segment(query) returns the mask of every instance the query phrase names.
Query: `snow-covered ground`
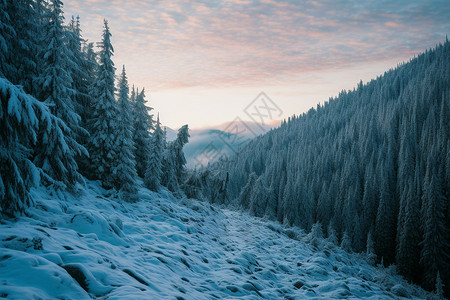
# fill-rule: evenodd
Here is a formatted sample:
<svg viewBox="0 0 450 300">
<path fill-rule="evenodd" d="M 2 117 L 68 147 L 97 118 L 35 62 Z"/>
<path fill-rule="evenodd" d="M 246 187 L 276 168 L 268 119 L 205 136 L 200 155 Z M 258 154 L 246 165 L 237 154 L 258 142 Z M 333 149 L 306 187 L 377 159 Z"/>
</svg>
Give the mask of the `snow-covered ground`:
<svg viewBox="0 0 450 300">
<path fill-rule="evenodd" d="M 323 240 L 320 249 L 302 240 L 308 239 L 302 232 L 244 214 L 214 207 L 207 203 L 184 199 L 176 199 L 167 192 L 156 194 L 142 188 L 139 192 L 140 201 L 134 204 L 124 203 L 111 198 L 97 183 L 87 182 L 88 187 L 76 195 L 67 195 L 64 201 L 41 190 L 33 192 L 38 204 L 29 210 L 28 216 L 20 217 L 17 221 L 2 220 L 0 226 L 0 298 L 23 299 L 204 299 L 239 298 L 248 299 L 289 299 L 322 298 L 356 299 L 363 298 L 381 299 L 426 298 L 427 293 L 418 287 L 407 283 L 390 269 L 378 268 L 368 265 L 361 255 L 349 254 Z"/>
</svg>

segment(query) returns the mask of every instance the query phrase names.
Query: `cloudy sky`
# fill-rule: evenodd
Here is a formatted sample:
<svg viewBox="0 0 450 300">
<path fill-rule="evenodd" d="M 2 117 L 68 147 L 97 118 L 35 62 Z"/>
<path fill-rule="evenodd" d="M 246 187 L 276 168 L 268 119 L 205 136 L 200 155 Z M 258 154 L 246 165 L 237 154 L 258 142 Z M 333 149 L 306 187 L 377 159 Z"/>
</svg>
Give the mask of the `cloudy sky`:
<svg viewBox="0 0 450 300">
<path fill-rule="evenodd" d="M 100 41 L 104 17 L 109 21 L 115 53 L 114 60 L 120 71 L 122 63 L 126 66 L 130 83 L 146 89 L 150 106 L 160 113 L 162 122 L 171 127 L 176 128 L 187 122 L 193 128 L 216 125 L 239 117 L 246 120 L 243 110 L 263 90 L 283 112 L 282 118 L 301 113 L 337 94 L 341 89 L 352 89 L 361 78 L 365 82 L 417 54 L 445 40 L 446 34 L 450 34 L 450 0 L 406 1 L 347 1 L 339 0 L 327 1 L 237 0 L 211 1 L 83 0 L 73 1 L 65 0 L 64 10 L 67 21 L 73 15 L 80 15 L 84 37 L 93 42 Z"/>
</svg>

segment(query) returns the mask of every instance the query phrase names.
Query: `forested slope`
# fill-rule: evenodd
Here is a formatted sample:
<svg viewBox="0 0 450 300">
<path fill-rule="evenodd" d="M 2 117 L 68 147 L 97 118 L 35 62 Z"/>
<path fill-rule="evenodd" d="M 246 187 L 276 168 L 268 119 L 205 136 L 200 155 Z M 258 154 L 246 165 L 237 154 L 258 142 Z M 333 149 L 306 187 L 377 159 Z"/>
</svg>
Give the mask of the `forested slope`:
<svg viewBox="0 0 450 300">
<path fill-rule="evenodd" d="M 256 139 L 229 161 L 211 166 L 203 172 L 204 196 L 214 202 L 238 205 L 257 216 L 265 216 L 310 230 L 314 223 L 320 222 L 329 235 L 334 230 L 345 246 L 354 251 L 369 251 L 373 241 L 375 254 L 386 264 L 396 263 L 400 272 L 413 281 L 422 283 L 427 289 L 433 289 L 438 277 L 443 278 L 445 285 L 449 288 L 449 237 L 450 215 L 449 211 L 450 183 L 450 45 L 447 39 L 444 44 L 430 50 L 365 84 L 361 82 L 351 91 L 343 91 L 336 97 L 304 114 L 291 117 L 278 128 Z"/>
</svg>

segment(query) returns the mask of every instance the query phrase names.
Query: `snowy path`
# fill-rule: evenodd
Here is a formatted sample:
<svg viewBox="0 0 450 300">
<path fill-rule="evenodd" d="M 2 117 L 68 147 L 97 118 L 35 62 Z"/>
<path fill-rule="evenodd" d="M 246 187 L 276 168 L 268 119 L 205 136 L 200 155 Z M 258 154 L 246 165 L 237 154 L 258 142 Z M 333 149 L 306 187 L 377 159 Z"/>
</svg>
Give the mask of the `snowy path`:
<svg viewBox="0 0 450 300">
<path fill-rule="evenodd" d="M 176 200 L 169 193 L 155 194 L 141 188 L 140 193 L 141 201 L 135 204 L 123 203 L 104 198 L 105 192 L 94 183 L 89 182 L 89 189 L 80 196 L 61 201 L 41 191 L 35 195 L 38 199 L 37 206 L 30 211 L 30 217 L 22 217 L 16 222 L 5 220 L 0 223 L 0 298 L 21 299 L 194 299 L 305 299 L 357 299 L 361 298 L 384 299 L 398 298 L 402 295 L 408 298 L 424 298 L 427 294 L 418 287 L 407 284 L 399 276 L 389 275 L 387 270 L 371 267 L 360 256 L 348 254 L 324 241 L 320 249 L 301 241 L 305 236 L 299 231 L 241 213 L 214 207 L 208 204 L 192 200 Z"/>
</svg>

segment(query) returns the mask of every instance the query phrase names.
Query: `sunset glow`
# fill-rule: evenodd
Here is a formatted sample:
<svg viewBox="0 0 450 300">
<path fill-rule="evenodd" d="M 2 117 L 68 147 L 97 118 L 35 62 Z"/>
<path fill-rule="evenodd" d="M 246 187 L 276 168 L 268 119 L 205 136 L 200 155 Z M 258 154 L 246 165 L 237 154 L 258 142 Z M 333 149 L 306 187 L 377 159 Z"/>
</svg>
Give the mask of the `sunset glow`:
<svg viewBox="0 0 450 300">
<path fill-rule="evenodd" d="M 93 43 L 100 40 L 103 18 L 108 19 L 111 29 L 115 55 L 114 59 L 117 69 L 126 64 L 131 84 L 146 88 L 149 104 L 160 112 L 162 123 L 175 128 L 187 123 L 193 128 L 216 125 L 233 119 L 261 91 L 265 91 L 284 111 L 283 118 L 303 112 L 335 95 L 343 88 L 349 89 L 354 87 L 360 79 L 366 81 L 444 40 L 450 26 L 450 6 L 447 1 L 378 1 L 374 2 L 322 1 L 278 1 L 272 0 L 250 1 L 239 0 L 225 1 L 167 1 L 82 0 L 64 2 L 66 21 L 73 15 L 80 16 L 84 37 Z"/>
</svg>

